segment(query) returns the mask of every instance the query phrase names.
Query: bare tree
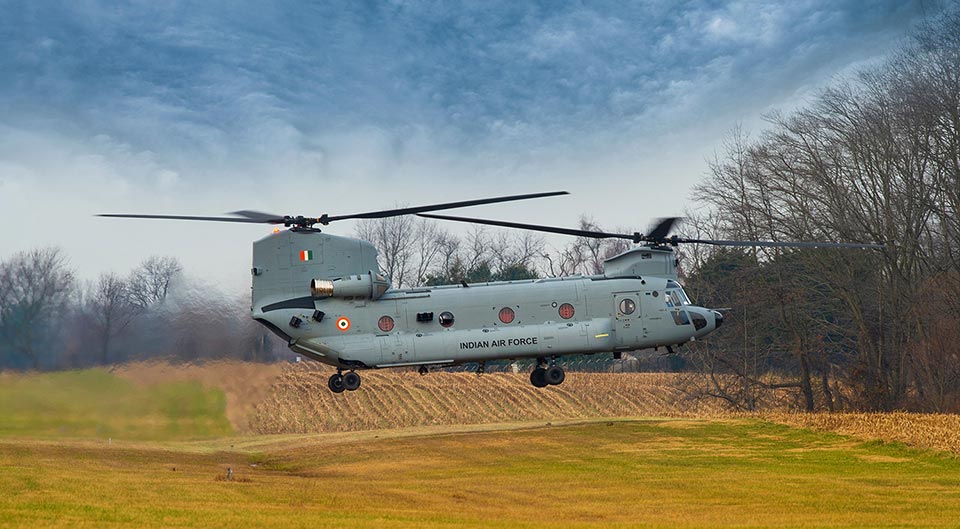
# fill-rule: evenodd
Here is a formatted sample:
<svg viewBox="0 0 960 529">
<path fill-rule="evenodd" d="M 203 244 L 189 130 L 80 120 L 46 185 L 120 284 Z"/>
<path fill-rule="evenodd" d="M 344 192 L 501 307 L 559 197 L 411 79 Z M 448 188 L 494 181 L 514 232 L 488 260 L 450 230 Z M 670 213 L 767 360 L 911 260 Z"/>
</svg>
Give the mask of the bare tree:
<svg viewBox="0 0 960 529">
<path fill-rule="evenodd" d="M 108 364 L 111 360 L 111 342 L 128 327 L 142 309 L 135 303 L 130 289 L 126 281 L 114 273 L 102 273 L 99 278 L 93 290 L 89 308 L 100 344 L 100 364 Z"/>
<path fill-rule="evenodd" d="M 182 271 L 182 266 L 177 258 L 166 256 L 151 256 L 142 262 L 131 274 L 127 283 L 130 301 L 143 308 L 162 302 L 167 297 L 172 282 Z"/>
<path fill-rule="evenodd" d="M 583 265 L 584 259 L 582 252 L 582 248 L 576 244 L 568 244 L 568 245 L 558 249 L 554 247 L 552 252 L 544 252 L 541 256 L 546 264 L 545 267 L 546 274 L 551 277 L 556 277 L 567 276 L 577 274 Z"/>
<path fill-rule="evenodd" d="M 74 275 L 67 267 L 65 257 L 59 248 L 44 248 L 17 253 L 9 260 L 0 264 L 0 348 L 6 348 L 25 358 L 29 366 L 35 369 L 40 367 L 40 354 L 44 345 L 49 342 L 49 337 L 55 332 L 54 323 L 58 310 L 64 309 L 74 286 Z"/>
<path fill-rule="evenodd" d="M 436 261 L 449 252 L 450 246 L 449 241 L 453 238 L 434 221 L 429 219 L 421 218 L 416 223 L 415 236 L 416 246 L 416 253 L 413 264 L 413 274 L 411 275 L 410 286 L 418 287 L 425 285 L 432 269 L 436 268 Z"/>
<path fill-rule="evenodd" d="M 514 231 L 509 233 L 504 232 L 491 239 L 489 249 L 494 269 L 493 279 L 501 280 L 528 279 L 537 277 L 537 266 L 544 251 L 544 244 L 543 237 L 536 233 L 528 231 Z"/>
<path fill-rule="evenodd" d="M 580 253 L 585 256 L 585 260 L 584 264 L 585 268 L 584 273 L 589 274 L 603 274 L 603 262 L 606 257 L 605 247 L 606 239 L 583 237 L 578 237 L 575 243 L 582 249 Z M 591 218 L 585 216 L 581 216 L 579 222 L 579 229 L 587 231 L 602 231 L 601 227 Z"/>
<path fill-rule="evenodd" d="M 446 232 L 439 232 L 435 243 L 438 251 L 435 257 L 435 262 L 431 264 L 424 284 L 436 284 L 453 282 L 451 278 L 456 276 L 463 267 L 461 256 L 462 241 L 458 237 Z"/>
<path fill-rule="evenodd" d="M 416 267 L 414 263 L 417 231 L 416 221 L 410 216 L 404 215 L 377 219 L 363 220 L 357 225 L 356 236 L 373 244 L 378 251 L 379 263 L 381 270 L 391 281 L 394 287 L 408 286 L 412 275 L 416 274 Z"/>
</svg>

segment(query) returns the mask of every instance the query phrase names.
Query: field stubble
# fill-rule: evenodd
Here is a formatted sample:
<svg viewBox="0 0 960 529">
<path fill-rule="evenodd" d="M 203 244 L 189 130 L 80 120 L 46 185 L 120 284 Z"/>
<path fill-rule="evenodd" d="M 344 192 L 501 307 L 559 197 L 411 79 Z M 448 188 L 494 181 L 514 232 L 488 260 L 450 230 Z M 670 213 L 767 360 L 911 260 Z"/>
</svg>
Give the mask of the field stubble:
<svg viewBox="0 0 960 529">
<path fill-rule="evenodd" d="M 684 417 L 717 417 L 725 414 L 720 403 L 689 399 L 678 383 L 678 375 L 653 373 L 569 373 L 563 385 L 539 389 L 532 386 L 526 373 L 493 373 L 480 376 L 470 373 L 438 372 L 420 376 L 414 372 L 363 372 L 363 386 L 358 391 L 333 394 L 327 389 L 327 377 L 334 371 L 316 367 L 290 366 L 274 382 L 270 394 L 255 407 L 250 423 L 252 432 L 266 434 L 347 431 L 448 424 L 483 424 L 515 421 L 637 416 Z"/>
</svg>

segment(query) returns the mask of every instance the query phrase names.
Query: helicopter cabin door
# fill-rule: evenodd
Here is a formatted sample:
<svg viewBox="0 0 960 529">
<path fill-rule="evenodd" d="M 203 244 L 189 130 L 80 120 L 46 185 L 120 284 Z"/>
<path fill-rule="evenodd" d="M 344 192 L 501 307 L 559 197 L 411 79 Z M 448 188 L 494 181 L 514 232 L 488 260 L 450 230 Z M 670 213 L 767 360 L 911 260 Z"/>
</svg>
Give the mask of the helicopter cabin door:
<svg viewBox="0 0 960 529">
<path fill-rule="evenodd" d="M 616 350 L 629 350 L 634 349 L 639 345 L 643 330 L 642 313 L 640 305 L 640 296 L 635 292 L 615 293 L 613 301 L 614 305 L 613 310 L 615 315 L 614 330 L 616 334 Z"/>
</svg>

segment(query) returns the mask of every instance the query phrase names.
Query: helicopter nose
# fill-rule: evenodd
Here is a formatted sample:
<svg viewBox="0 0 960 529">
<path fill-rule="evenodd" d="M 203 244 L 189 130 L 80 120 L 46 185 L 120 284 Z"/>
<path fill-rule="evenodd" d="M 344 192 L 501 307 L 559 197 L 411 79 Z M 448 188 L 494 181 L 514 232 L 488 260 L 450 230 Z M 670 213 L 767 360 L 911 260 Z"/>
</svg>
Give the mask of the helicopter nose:
<svg viewBox="0 0 960 529">
<path fill-rule="evenodd" d="M 718 311 L 713 311 L 715 319 L 715 324 L 714 328 L 717 329 L 721 326 L 724 320 L 723 314 Z"/>
</svg>

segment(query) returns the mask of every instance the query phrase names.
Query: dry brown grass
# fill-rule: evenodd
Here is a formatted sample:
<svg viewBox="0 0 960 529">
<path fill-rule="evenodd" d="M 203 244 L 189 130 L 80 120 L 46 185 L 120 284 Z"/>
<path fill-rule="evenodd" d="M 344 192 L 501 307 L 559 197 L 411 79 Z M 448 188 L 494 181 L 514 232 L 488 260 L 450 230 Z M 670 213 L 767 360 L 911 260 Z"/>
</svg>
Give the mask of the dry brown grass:
<svg viewBox="0 0 960 529">
<path fill-rule="evenodd" d="M 255 433 L 298 433 L 367 430 L 430 425 L 479 424 L 516 421 L 635 416 L 719 416 L 725 414 L 719 402 L 689 400 L 678 388 L 678 376 L 671 374 L 639 373 L 569 373 L 565 382 L 560 386 L 536 389 L 529 382 L 528 374 L 493 373 L 480 376 L 470 373 L 432 373 L 422 377 L 414 372 L 363 372 L 363 386 L 357 391 L 335 395 L 327 389 L 327 378 L 333 371 L 309 365 L 288 367 L 276 381 L 269 398 L 257 405 L 250 423 Z"/>
<path fill-rule="evenodd" d="M 960 415 L 940 414 L 923 414 L 899 412 L 883 413 L 821 413 L 805 414 L 781 413 L 763 414 L 761 418 L 788 425 L 823 431 L 830 431 L 859 438 L 901 442 L 916 447 L 936 449 L 960 453 Z"/>
<path fill-rule="evenodd" d="M 325 385 L 333 369 L 314 363 L 290 364 L 261 364 L 227 361 L 184 366 L 161 363 L 138 363 L 115 367 L 114 374 L 146 385 L 193 380 L 224 390 L 227 398 L 227 416 L 237 433 L 287 434 L 362 431 L 431 426 L 506 423 L 521 421 L 554 421 L 612 417 L 697 417 L 710 418 L 743 416 L 823 431 L 830 431 L 859 438 L 901 442 L 917 447 L 945 450 L 960 454 L 960 415 L 896 413 L 786 413 L 787 405 L 770 402 L 778 409 L 757 414 L 731 414 L 719 400 L 698 400 L 687 397 L 691 377 L 666 373 L 569 373 L 563 385 L 541 389 L 531 387 L 527 374 L 492 373 L 479 377 L 471 373 L 436 372 L 422 377 L 411 371 L 363 371 L 363 386 L 358 391 L 333 395 Z"/>
<path fill-rule="evenodd" d="M 235 361 L 214 361 L 201 364 L 172 364 L 165 362 L 137 362 L 114 367 L 111 371 L 117 376 L 144 385 L 150 385 L 189 381 L 197 381 L 205 386 L 222 389 L 227 399 L 226 415 L 232 426 L 238 432 L 252 432 L 251 418 L 257 405 L 268 399 L 274 385 L 284 369 L 284 364 L 269 364 Z"/>
</svg>

